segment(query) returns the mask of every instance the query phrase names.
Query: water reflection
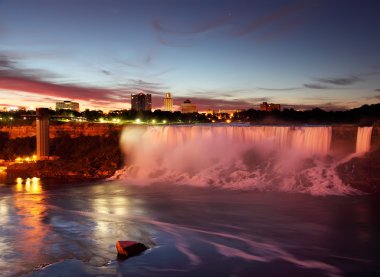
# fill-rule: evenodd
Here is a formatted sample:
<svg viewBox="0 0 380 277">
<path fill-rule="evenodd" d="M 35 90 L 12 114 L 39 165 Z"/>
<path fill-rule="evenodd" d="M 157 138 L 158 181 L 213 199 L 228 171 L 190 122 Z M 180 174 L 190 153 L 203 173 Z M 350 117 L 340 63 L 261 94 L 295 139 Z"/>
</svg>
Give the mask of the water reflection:
<svg viewBox="0 0 380 277">
<path fill-rule="evenodd" d="M 23 192 L 35 194 L 39 194 L 42 192 L 42 188 L 41 184 L 40 179 L 36 177 L 23 179 L 19 177 L 19 178 L 16 179 L 16 191 L 19 192 Z"/>
<path fill-rule="evenodd" d="M 0 264 L 6 268 L 3 272 L 6 276 L 8 271 L 13 274 L 22 272 L 31 266 L 35 266 L 43 262 L 46 257 L 44 253 L 44 240 L 49 230 L 49 226 L 44 224 L 43 220 L 47 210 L 45 200 L 45 195 L 39 178 L 26 178 L 25 180 L 17 177 L 13 190 L 17 192 L 5 198 L 0 199 L 0 224 L 2 226 L 2 240 L 0 240 Z M 12 261 L 16 262 L 21 260 L 23 264 L 17 263 L 16 268 Z M 11 236 L 8 232 L 12 232 Z"/>
</svg>

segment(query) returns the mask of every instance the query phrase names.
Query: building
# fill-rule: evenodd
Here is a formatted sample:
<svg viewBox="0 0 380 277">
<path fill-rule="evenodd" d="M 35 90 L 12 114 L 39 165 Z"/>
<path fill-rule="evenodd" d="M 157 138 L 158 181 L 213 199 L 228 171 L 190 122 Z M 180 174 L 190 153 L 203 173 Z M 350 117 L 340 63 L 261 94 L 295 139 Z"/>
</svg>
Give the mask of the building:
<svg viewBox="0 0 380 277">
<path fill-rule="evenodd" d="M 167 111 L 172 112 L 173 108 L 173 100 L 171 96 L 171 93 L 167 92 L 169 93 L 165 93 L 164 100 L 164 111 Z"/>
<path fill-rule="evenodd" d="M 66 110 L 70 110 L 79 112 L 79 103 L 70 101 L 64 101 L 60 102 L 56 102 L 56 110 L 60 110 L 62 109 Z"/>
<path fill-rule="evenodd" d="M 152 99 L 151 94 L 148 94 L 140 93 L 138 94 L 131 94 L 131 110 L 140 111 L 151 111 L 152 107 Z"/>
<path fill-rule="evenodd" d="M 184 113 L 197 113 L 198 111 L 197 107 L 194 103 L 193 105 L 190 100 L 185 100 L 183 104 L 181 104 L 181 112 Z"/>
<path fill-rule="evenodd" d="M 281 110 L 281 106 L 280 104 L 276 104 L 272 103 L 268 104 L 267 102 L 262 102 L 264 103 L 260 104 L 260 111 L 275 111 L 275 110 L 279 111 Z"/>
</svg>

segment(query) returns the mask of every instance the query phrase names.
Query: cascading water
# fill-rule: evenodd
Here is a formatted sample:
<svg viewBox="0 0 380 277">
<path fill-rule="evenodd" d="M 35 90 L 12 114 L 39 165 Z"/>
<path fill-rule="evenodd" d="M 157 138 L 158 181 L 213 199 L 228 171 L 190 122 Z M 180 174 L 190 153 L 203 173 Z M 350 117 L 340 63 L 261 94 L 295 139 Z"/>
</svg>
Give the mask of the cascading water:
<svg viewBox="0 0 380 277">
<path fill-rule="evenodd" d="M 356 153 L 359 154 L 363 154 L 370 151 L 371 142 L 371 138 L 372 132 L 373 127 L 358 127 L 357 134 L 356 149 Z"/>
<path fill-rule="evenodd" d="M 126 154 L 128 166 L 118 174 L 118 178 L 126 179 L 131 183 L 137 184 L 168 183 L 201 186 L 210 186 L 234 189 L 251 189 L 305 192 L 313 194 L 346 194 L 352 192 L 351 188 L 342 183 L 335 171 L 336 164 L 329 154 L 332 132 L 332 127 L 254 126 L 195 126 L 170 126 L 126 127 L 123 132 L 121 139 L 121 146 Z"/>
</svg>

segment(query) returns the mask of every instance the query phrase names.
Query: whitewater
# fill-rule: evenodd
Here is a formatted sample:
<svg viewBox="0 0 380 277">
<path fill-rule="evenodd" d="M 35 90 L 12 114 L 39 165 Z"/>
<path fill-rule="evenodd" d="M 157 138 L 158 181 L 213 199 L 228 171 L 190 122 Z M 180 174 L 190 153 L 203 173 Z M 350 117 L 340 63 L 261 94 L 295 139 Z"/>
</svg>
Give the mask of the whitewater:
<svg viewBox="0 0 380 277">
<path fill-rule="evenodd" d="M 343 195 L 360 193 L 348 184 L 343 183 L 336 171 L 337 166 L 349 160 L 353 157 L 362 155 L 369 151 L 372 127 L 359 127 L 357 135 L 356 152 L 343 157 L 335 157 L 331 148 L 332 126 L 243 126 L 209 125 L 189 125 L 187 126 L 147 126 L 125 127 L 122 133 L 120 141 L 122 149 L 126 156 L 126 167 L 118 172 L 113 179 L 123 179 L 134 185 L 168 184 L 215 187 L 228 189 L 295 192 L 306 193 L 314 195 Z"/>
</svg>

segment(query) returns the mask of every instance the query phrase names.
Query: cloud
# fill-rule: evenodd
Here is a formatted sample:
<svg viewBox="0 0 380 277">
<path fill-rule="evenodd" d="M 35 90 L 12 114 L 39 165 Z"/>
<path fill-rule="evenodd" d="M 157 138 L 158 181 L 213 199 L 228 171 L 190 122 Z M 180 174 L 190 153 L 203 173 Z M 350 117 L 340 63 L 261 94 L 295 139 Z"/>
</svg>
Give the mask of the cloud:
<svg viewBox="0 0 380 277">
<path fill-rule="evenodd" d="M 268 102 L 272 99 L 268 97 L 255 97 L 257 98 L 253 98 L 250 100 L 257 102 Z"/>
<path fill-rule="evenodd" d="M 340 86 L 352 85 L 363 80 L 360 77 L 352 75 L 352 76 L 336 78 L 321 78 L 317 79 L 319 82 L 329 84 Z"/>
<path fill-rule="evenodd" d="M 212 29 L 214 29 L 222 26 L 226 24 L 231 21 L 232 17 L 230 14 L 226 14 L 228 15 L 221 16 L 203 21 L 201 21 L 195 24 L 191 24 L 191 25 L 184 28 L 183 29 L 177 28 L 176 29 L 166 26 L 158 19 L 153 20 L 152 24 L 153 28 L 156 32 L 161 33 L 180 35 L 192 35 L 206 32 Z"/>
<path fill-rule="evenodd" d="M 124 84 L 123 86 L 133 89 L 138 89 L 151 91 L 155 91 L 160 90 L 167 89 L 163 84 L 154 82 L 150 82 L 144 81 L 140 79 L 129 79 L 128 83 Z"/>
<path fill-rule="evenodd" d="M 271 91 L 287 91 L 298 90 L 301 88 L 299 87 L 280 88 L 265 88 L 261 87 L 257 89 L 260 89 L 258 90 Z"/>
<path fill-rule="evenodd" d="M 111 75 L 111 72 L 107 70 L 103 70 L 105 69 L 99 71 L 105 75 Z"/>
<path fill-rule="evenodd" d="M 31 97 L 38 95 L 40 99 L 45 97 L 75 99 L 85 101 L 105 101 L 110 103 L 127 99 L 127 97 L 123 97 L 124 94 L 117 90 L 89 87 L 85 87 L 75 84 L 63 84 L 45 80 L 48 79 L 53 79 L 58 76 L 48 71 L 37 69 L 27 69 L 19 67 L 16 61 L 9 57 L 2 54 L 0 54 L 0 89 L 22 92 L 23 95 L 28 95 Z"/>
<path fill-rule="evenodd" d="M 380 89 L 375 89 L 375 91 L 380 91 Z"/>
<path fill-rule="evenodd" d="M 276 9 L 271 12 L 256 19 L 251 21 L 250 23 L 234 31 L 234 35 L 241 36 L 249 34 L 258 31 L 259 29 L 266 28 L 273 25 L 273 24 L 277 24 L 281 22 L 281 20 L 286 19 L 293 15 L 298 15 L 299 13 L 304 11 L 312 5 L 309 4 L 313 4 L 316 2 L 314 1 L 295 0 L 297 1 L 292 1 L 288 4 Z"/>
<path fill-rule="evenodd" d="M 304 84 L 305 89 L 306 88 L 315 89 L 328 89 L 329 87 L 324 85 L 318 84 Z"/>
</svg>

